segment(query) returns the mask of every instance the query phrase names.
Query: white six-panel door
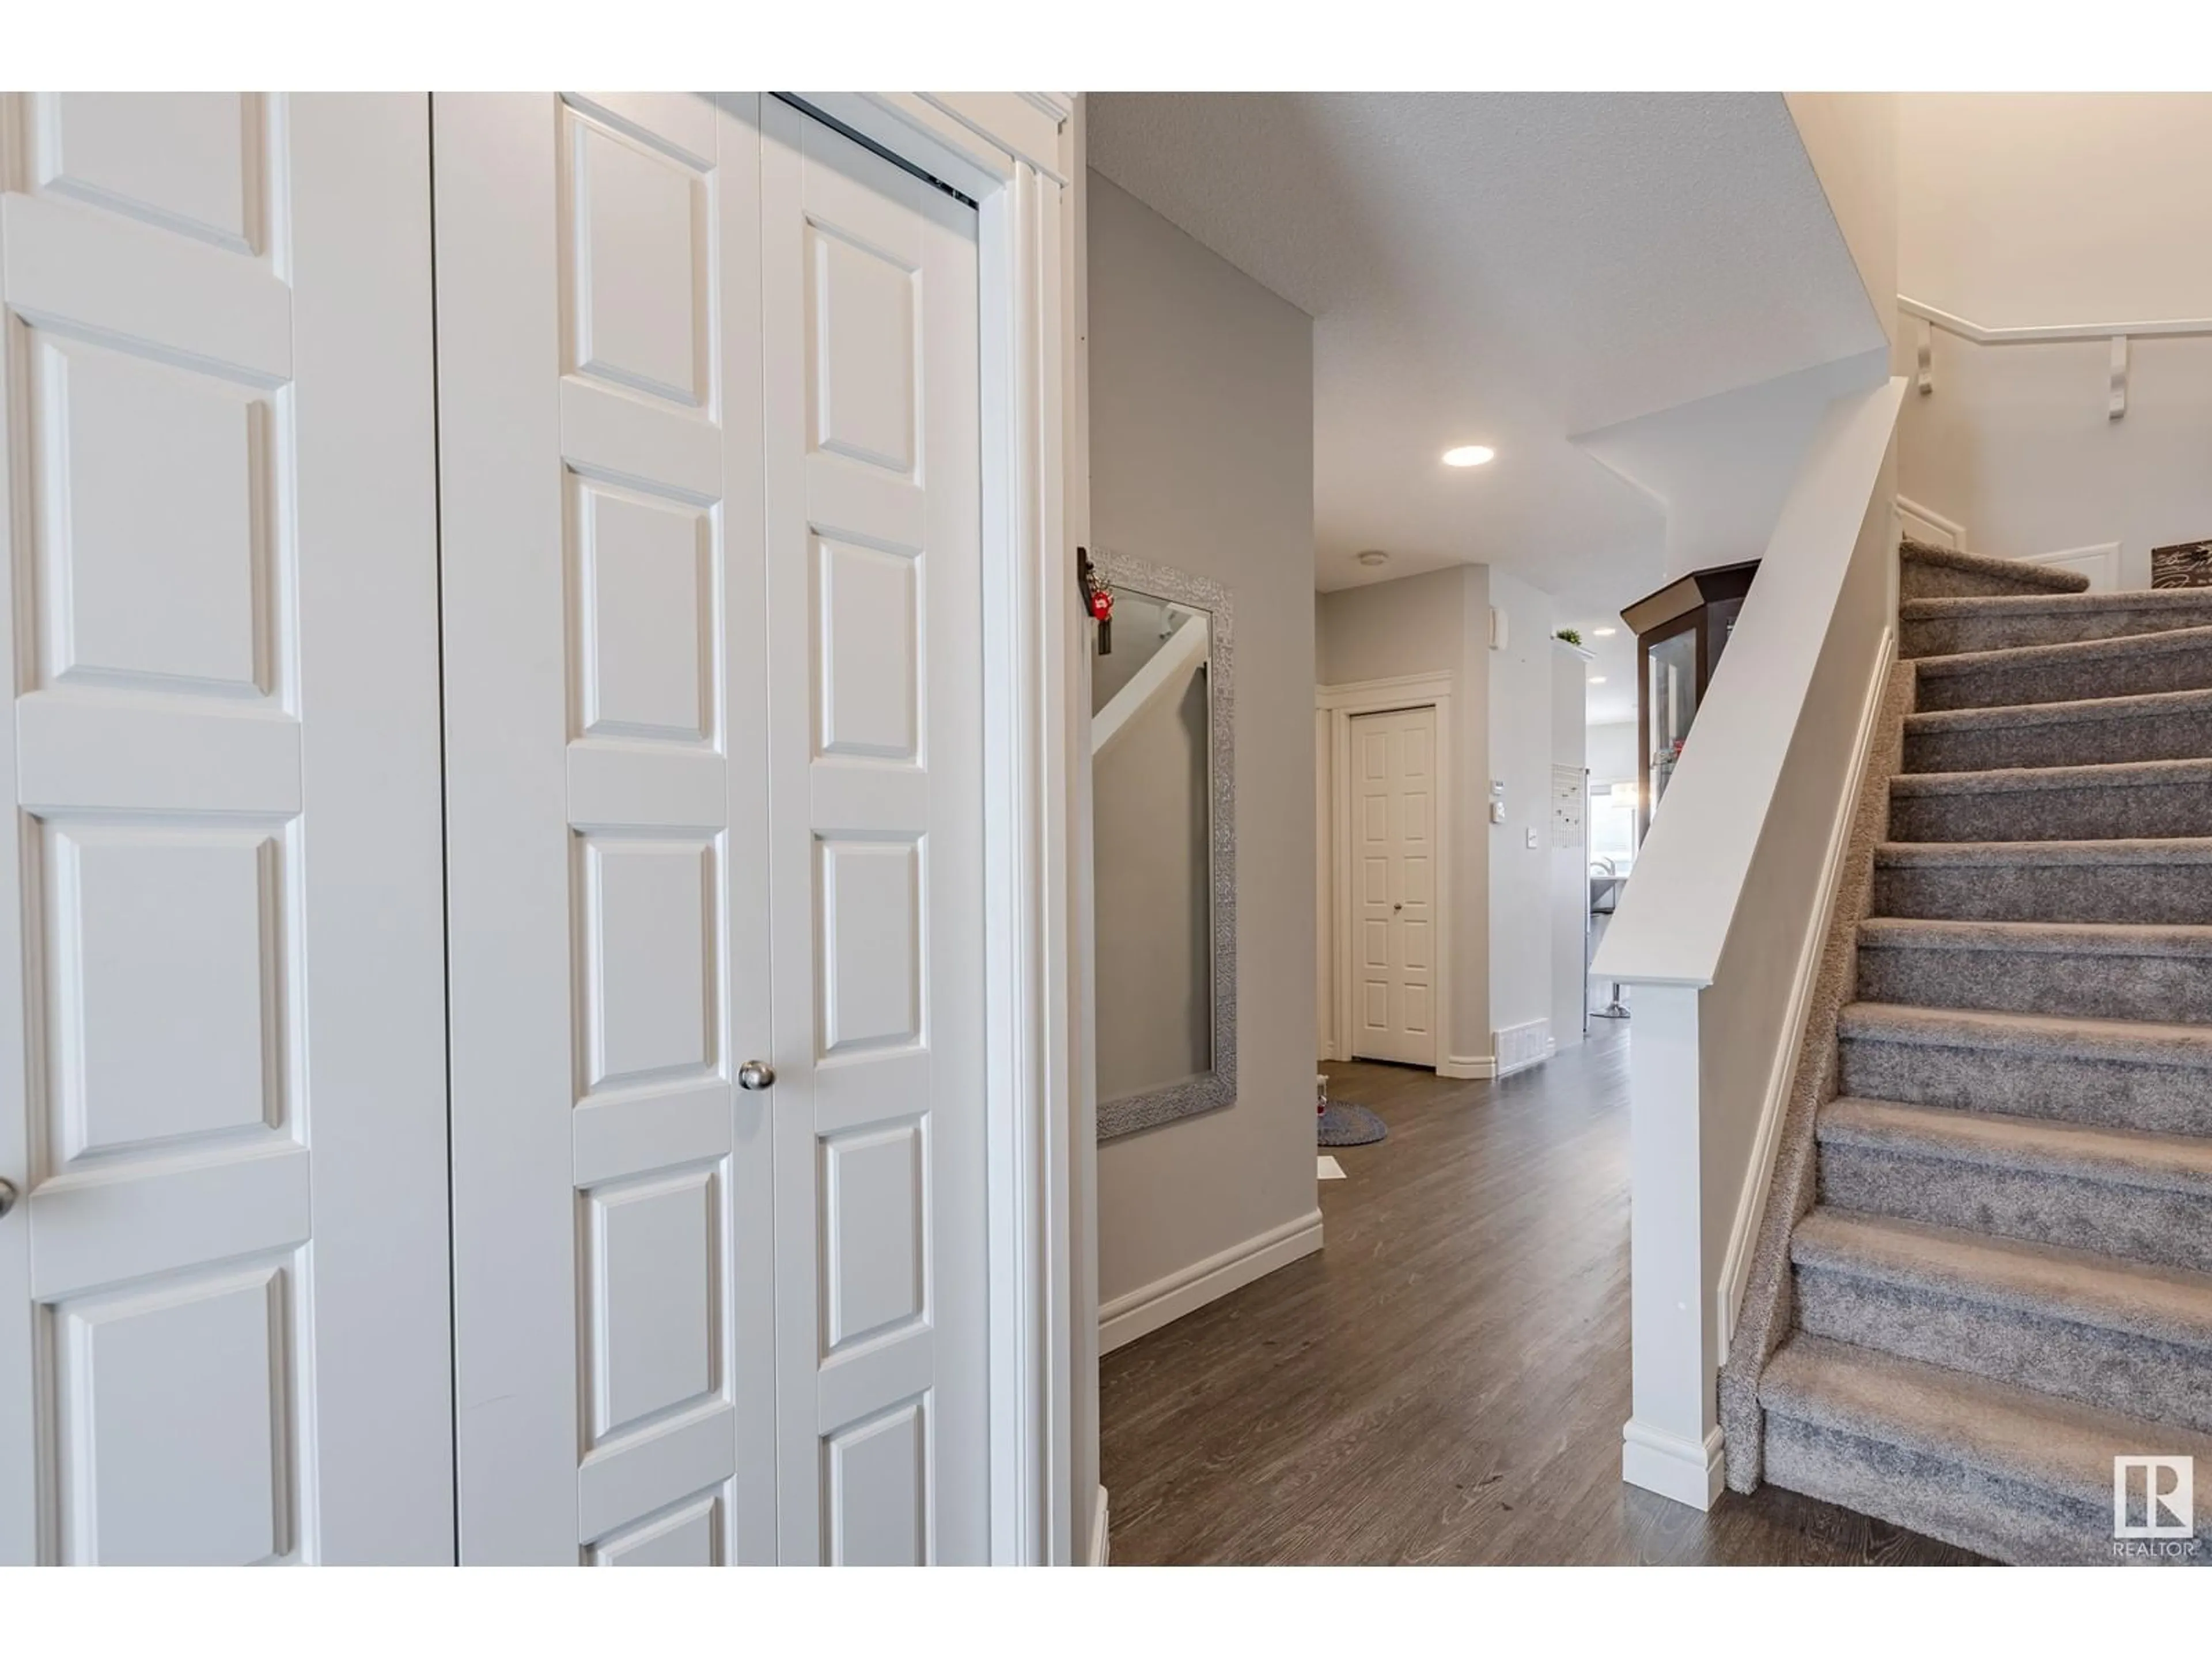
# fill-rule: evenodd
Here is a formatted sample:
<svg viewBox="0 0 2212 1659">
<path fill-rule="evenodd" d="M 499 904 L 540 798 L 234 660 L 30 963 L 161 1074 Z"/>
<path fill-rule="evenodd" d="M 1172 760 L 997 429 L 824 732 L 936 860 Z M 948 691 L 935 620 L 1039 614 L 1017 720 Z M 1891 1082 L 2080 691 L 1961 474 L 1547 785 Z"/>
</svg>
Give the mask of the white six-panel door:
<svg viewBox="0 0 2212 1659">
<path fill-rule="evenodd" d="M 737 1066 L 769 1046 L 766 692 L 760 496 L 757 100 L 662 95 L 528 95 L 435 98 L 447 695 L 460 1532 L 463 1562 L 710 1563 L 773 1559 L 775 1546 L 769 1097 L 736 1088 Z"/>
<path fill-rule="evenodd" d="M 1436 769 L 1434 707 L 1356 716 L 1350 721 L 1354 955 L 1352 1054 L 1433 1066 L 1437 1060 L 1435 969 L 1437 933 L 1435 902 L 1437 849 L 1434 844 Z"/>
<path fill-rule="evenodd" d="M 450 1560 L 453 1548 L 446 1209 L 427 105 L 422 96 L 26 95 L 0 100 L 0 417 L 10 712 L 0 738 L 13 804 L 0 833 L 0 1172 L 24 1197 L 0 1223 L 0 1561 L 224 1563 Z"/>
<path fill-rule="evenodd" d="M 763 228 L 775 1036 L 780 1507 L 783 1559 L 837 1563 L 981 1562 L 988 1558 L 978 301 L 975 210 L 783 103 L 765 106 Z"/>
<path fill-rule="evenodd" d="M 464 1561 L 981 1560 L 986 1553 L 976 274 L 973 211 L 773 100 L 574 95 L 436 99 L 461 1552 Z M 772 1088 L 738 1087 L 747 1060 L 774 1067 Z"/>
</svg>

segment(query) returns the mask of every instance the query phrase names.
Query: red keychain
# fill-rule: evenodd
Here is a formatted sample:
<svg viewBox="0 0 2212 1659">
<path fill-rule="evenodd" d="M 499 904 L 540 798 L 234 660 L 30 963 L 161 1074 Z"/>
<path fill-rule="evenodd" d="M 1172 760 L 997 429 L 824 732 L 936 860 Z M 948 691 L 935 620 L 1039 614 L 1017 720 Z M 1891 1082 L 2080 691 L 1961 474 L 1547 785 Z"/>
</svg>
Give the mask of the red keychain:
<svg viewBox="0 0 2212 1659">
<path fill-rule="evenodd" d="M 1097 624 L 1097 653 L 1102 656 L 1111 653 L 1111 626 L 1115 592 L 1109 583 L 1099 574 L 1082 550 L 1079 549 L 1079 579 L 1090 618 Z"/>
</svg>

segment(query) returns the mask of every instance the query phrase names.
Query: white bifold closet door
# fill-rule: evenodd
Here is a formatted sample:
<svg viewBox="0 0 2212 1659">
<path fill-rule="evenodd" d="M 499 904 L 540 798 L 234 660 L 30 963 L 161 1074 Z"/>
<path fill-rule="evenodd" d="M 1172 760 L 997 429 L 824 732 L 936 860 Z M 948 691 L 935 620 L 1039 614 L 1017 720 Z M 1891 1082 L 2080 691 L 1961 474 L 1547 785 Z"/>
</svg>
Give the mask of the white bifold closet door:
<svg viewBox="0 0 2212 1659">
<path fill-rule="evenodd" d="M 573 94 L 434 100 L 450 884 L 458 1422 L 462 1560 L 618 1563 L 979 1560 L 987 1553 L 976 285 L 974 211 L 783 104 L 751 96 Z M 772 1087 L 739 1086 L 747 1061 L 774 1068 Z"/>
<path fill-rule="evenodd" d="M 0 723 L 0 763 L 14 800 L 0 827 L 0 1169 L 21 1198 L 0 1221 L 0 1563 L 436 1562 L 453 1559 L 428 119 L 422 95 L 19 94 L 0 100 L 0 475 L 9 718 Z"/>
</svg>

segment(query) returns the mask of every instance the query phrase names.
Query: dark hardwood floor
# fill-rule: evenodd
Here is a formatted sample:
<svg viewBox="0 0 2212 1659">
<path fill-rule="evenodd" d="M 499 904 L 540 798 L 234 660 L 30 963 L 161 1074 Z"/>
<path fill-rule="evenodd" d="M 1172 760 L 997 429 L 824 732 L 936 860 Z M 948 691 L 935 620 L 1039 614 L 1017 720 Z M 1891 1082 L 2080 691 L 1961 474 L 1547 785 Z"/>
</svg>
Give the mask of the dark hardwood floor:
<svg viewBox="0 0 2212 1659">
<path fill-rule="evenodd" d="M 1328 1065 L 1332 1097 L 1372 1106 L 1390 1126 L 1384 1143 L 1335 1152 L 1349 1179 L 1321 1184 L 1326 1248 L 1106 1357 L 1102 1366 L 1103 1478 L 1110 1492 L 1110 1558 L 1115 1565 L 1182 1563 L 1687 1564 L 1966 1563 L 1976 1559 L 1947 1546 L 1769 1486 L 1747 1499 L 1729 1493 L 1706 1515 L 1624 1485 L 1620 1479 L 1620 1427 L 1630 1413 L 1626 1029 L 1595 1021 L 1593 1039 L 1532 1071 L 1498 1083 L 1444 1081 L 1425 1071 L 1370 1064 Z"/>
</svg>

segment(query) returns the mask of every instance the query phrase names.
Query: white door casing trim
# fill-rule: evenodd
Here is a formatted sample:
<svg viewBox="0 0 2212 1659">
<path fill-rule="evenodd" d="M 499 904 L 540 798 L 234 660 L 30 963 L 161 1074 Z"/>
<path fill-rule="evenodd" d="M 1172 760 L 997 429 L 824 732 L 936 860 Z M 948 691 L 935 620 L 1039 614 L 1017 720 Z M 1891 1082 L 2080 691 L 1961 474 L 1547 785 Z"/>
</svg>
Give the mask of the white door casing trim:
<svg viewBox="0 0 2212 1659">
<path fill-rule="evenodd" d="M 1060 234 L 1073 105 L 1066 94 L 813 93 L 791 97 L 977 202 L 982 339 L 986 994 L 994 1018 L 986 1031 L 991 1421 L 991 1558 L 995 1564 L 1067 1564 L 1073 1559 L 1069 1182 L 1074 1156 L 1070 1017 L 1073 753 L 1068 703 L 1071 608 L 1077 603 L 1062 507 L 1065 454 L 1064 344 L 1073 292 Z"/>
<path fill-rule="evenodd" d="M 1437 797 L 1434 838 L 1443 854 L 1437 860 L 1436 912 L 1443 921 L 1434 976 L 1437 1012 L 1436 1064 L 1439 1075 L 1462 1077 L 1490 1076 L 1490 1070 L 1466 1069 L 1490 1065 L 1490 1056 L 1471 1060 L 1448 1055 L 1453 1024 L 1451 992 L 1454 951 L 1452 867 L 1455 857 L 1452 710 L 1456 676 L 1447 673 L 1401 677 L 1316 687 L 1316 708 L 1326 714 L 1329 726 L 1330 784 L 1329 842 L 1332 996 L 1331 1058 L 1348 1059 L 1352 1021 L 1352 907 L 1350 759 L 1352 717 L 1431 705 L 1435 709 Z"/>
</svg>

